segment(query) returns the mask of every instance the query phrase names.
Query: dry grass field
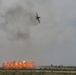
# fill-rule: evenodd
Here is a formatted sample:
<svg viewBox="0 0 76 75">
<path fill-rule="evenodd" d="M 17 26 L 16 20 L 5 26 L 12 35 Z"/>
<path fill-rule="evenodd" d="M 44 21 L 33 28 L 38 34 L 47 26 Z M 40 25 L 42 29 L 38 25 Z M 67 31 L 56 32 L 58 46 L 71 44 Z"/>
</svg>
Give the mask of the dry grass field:
<svg viewBox="0 0 76 75">
<path fill-rule="evenodd" d="M 76 75 L 76 71 L 57 71 L 45 70 L 0 70 L 0 75 Z"/>
</svg>

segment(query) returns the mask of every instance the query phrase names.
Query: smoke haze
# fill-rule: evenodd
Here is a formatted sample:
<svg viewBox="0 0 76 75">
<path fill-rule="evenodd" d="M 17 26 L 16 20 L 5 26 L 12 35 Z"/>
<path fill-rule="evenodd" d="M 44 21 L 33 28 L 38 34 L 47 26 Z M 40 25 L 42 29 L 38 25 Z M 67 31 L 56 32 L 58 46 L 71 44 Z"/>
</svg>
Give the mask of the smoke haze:
<svg viewBox="0 0 76 75">
<path fill-rule="evenodd" d="M 75 52 L 76 46 L 75 47 L 76 43 L 76 13 L 76 0 L 56 0 L 20 0 L 0 0 L 0 66 L 3 62 L 7 61 L 20 60 L 32 60 L 36 61 L 37 65 L 43 65 L 58 64 L 69 65 L 76 65 L 75 60 L 76 56 Z M 39 24 L 35 18 L 35 14 L 37 11 L 40 17 L 41 17 L 40 19 L 41 23 Z"/>
</svg>

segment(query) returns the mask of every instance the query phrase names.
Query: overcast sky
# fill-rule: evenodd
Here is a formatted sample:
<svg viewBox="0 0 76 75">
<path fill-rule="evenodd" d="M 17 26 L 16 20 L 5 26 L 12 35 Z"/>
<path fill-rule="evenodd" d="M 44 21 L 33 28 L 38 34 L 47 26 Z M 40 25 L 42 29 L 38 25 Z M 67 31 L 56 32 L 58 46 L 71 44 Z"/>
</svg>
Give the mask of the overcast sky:
<svg viewBox="0 0 76 75">
<path fill-rule="evenodd" d="M 32 60 L 36 62 L 37 65 L 52 65 L 50 64 L 57 65 L 76 65 L 76 0 L 0 0 L 0 64 L 1 66 L 3 62 L 8 61 L 12 61 L 17 60 L 17 61 L 21 60 L 32 61 Z M 38 14 L 41 18 L 40 19 L 41 23 L 38 23 L 36 19 L 35 18 L 36 12 L 38 12 Z"/>
</svg>

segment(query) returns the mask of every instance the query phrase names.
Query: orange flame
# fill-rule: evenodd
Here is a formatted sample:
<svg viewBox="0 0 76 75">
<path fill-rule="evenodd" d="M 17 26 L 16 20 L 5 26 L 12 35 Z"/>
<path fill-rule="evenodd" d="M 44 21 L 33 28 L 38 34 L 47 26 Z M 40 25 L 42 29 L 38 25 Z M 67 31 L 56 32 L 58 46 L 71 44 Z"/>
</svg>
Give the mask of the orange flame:
<svg viewBox="0 0 76 75">
<path fill-rule="evenodd" d="M 28 61 L 30 62 L 22 61 L 14 61 L 12 62 L 4 62 L 3 65 L 2 65 L 4 69 L 20 69 L 24 68 L 27 69 L 31 69 L 35 68 L 35 62 L 32 62 Z"/>
</svg>

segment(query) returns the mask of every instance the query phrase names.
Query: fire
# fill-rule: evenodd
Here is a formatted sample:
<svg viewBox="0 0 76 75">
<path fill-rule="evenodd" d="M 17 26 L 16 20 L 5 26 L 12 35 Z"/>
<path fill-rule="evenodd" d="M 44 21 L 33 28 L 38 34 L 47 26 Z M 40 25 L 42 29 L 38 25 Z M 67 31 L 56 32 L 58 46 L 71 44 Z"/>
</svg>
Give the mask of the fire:
<svg viewBox="0 0 76 75">
<path fill-rule="evenodd" d="M 2 66 L 3 66 L 4 69 L 23 69 L 23 68 L 27 69 L 31 69 L 35 68 L 35 62 L 33 62 L 27 61 L 29 62 L 23 61 L 14 61 L 12 62 L 4 62 Z"/>
</svg>

